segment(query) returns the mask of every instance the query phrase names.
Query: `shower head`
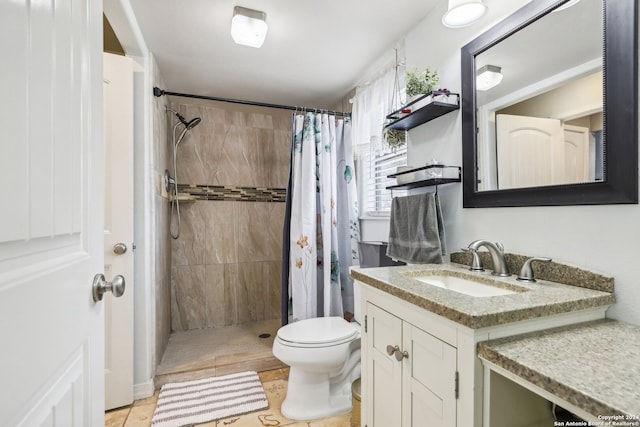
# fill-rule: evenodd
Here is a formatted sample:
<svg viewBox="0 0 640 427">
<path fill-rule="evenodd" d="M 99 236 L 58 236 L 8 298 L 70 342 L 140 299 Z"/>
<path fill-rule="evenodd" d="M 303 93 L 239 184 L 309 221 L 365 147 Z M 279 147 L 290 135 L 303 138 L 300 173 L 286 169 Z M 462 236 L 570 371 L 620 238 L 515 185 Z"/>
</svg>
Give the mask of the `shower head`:
<svg viewBox="0 0 640 427">
<path fill-rule="evenodd" d="M 180 125 L 180 122 L 176 123 L 174 127 L 174 136 L 175 146 L 176 150 L 177 148 L 184 137 L 188 131 L 192 129 L 196 126 L 201 122 L 201 118 L 197 117 L 188 122 L 184 123 L 184 127 L 185 126 L 177 140 L 176 142 L 175 139 L 175 132 L 176 128 Z"/>
<path fill-rule="evenodd" d="M 185 124 L 187 130 L 193 129 L 196 126 L 201 122 L 201 118 L 199 117 L 197 117 L 193 119 Z"/>
<path fill-rule="evenodd" d="M 187 121 L 181 114 L 174 110 L 168 107 L 166 107 L 166 111 L 170 111 L 176 115 L 180 122 L 181 123 L 185 126 L 186 130 L 189 130 L 196 126 L 200 123 L 201 119 L 201 118 L 197 117 L 191 120 L 192 121 Z"/>
</svg>

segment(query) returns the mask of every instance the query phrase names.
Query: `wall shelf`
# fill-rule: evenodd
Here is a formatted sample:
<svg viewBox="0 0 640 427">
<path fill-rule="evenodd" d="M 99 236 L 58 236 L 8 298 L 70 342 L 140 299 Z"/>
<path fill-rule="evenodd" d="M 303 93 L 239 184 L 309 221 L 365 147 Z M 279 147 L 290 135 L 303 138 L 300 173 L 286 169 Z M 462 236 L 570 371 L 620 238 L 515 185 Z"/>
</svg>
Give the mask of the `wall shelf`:
<svg viewBox="0 0 640 427">
<path fill-rule="evenodd" d="M 443 177 L 423 179 L 415 181 L 389 186 L 385 188 L 389 190 L 395 190 L 410 189 L 452 183 L 461 182 L 461 167 L 457 166 L 433 165 L 424 166 L 393 174 L 386 176 L 389 178 L 396 178 L 399 176 L 419 172 L 425 170 L 437 168 L 438 169 L 443 169 L 443 176 L 444 174 L 444 169 L 452 168 L 457 170 L 457 177 L 444 178 Z"/>
<path fill-rule="evenodd" d="M 444 94 L 446 93 L 436 91 L 415 100 L 398 110 L 393 112 L 387 116 L 387 119 L 395 120 L 385 126 L 385 128 L 390 129 L 408 130 L 460 108 L 460 99 L 459 94 L 453 93 Z M 418 106 L 426 101 L 430 101 L 429 103 L 401 117 L 399 117 L 404 109 L 411 109 L 412 106 Z M 440 102 L 446 98 L 447 102 Z"/>
</svg>

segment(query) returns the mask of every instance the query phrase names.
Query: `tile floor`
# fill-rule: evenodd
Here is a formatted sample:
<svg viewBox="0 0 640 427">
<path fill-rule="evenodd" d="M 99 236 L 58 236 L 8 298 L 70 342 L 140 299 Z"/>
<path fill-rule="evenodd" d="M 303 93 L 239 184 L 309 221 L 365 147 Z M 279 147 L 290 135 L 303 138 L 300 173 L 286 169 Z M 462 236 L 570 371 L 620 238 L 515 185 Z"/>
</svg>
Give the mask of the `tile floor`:
<svg viewBox="0 0 640 427">
<path fill-rule="evenodd" d="M 246 324 L 216 328 L 212 328 L 172 333 L 160 364 L 157 369 L 155 380 L 155 386 L 159 389 L 164 383 L 192 380 L 251 370 L 261 372 L 286 366 L 272 355 L 271 351 L 274 338 L 280 325 L 280 319 L 275 319 Z"/>
<path fill-rule="evenodd" d="M 196 425 L 200 427 L 221 427 L 225 426 L 240 427 L 282 426 L 293 427 L 350 427 L 351 414 L 347 413 L 339 416 L 307 422 L 300 422 L 287 419 L 280 413 L 280 407 L 286 394 L 288 368 L 282 368 L 259 373 L 269 402 L 269 408 L 248 414 Z M 153 397 L 135 402 L 132 406 L 109 411 L 105 415 L 105 427 L 149 427 L 155 409 L 158 392 Z"/>
<path fill-rule="evenodd" d="M 280 412 L 280 406 L 286 394 L 288 368 L 273 356 L 271 349 L 280 321 L 278 319 L 220 328 L 188 331 L 172 334 L 156 375 L 156 388 L 167 382 L 184 381 L 250 370 L 258 371 L 269 402 L 269 408 L 265 410 L 199 425 L 205 427 L 222 426 L 243 427 L 255 426 L 320 427 L 350 427 L 351 413 L 311 422 L 298 422 L 285 418 Z M 105 415 L 105 427 L 150 427 L 159 391 L 153 397 L 134 402 L 131 406 L 108 411 Z M 269 334 L 268 338 L 260 338 L 260 334 Z"/>
</svg>

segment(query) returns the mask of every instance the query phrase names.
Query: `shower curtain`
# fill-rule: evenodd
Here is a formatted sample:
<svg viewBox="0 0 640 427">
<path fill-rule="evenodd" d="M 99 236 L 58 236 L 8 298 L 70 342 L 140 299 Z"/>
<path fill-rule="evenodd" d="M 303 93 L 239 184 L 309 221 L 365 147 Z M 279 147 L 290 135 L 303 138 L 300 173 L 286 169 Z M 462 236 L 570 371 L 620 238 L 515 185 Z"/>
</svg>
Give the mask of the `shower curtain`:
<svg viewBox="0 0 640 427">
<path fill-rule="evenodd" d="M 338 119 L 326 113 L 320 114 L 309 112 L 303 115 L 293 115 L 293 141 L 291 165 L 284 230 L 285 244 L 283 250 L 283 324 L 288 322 L 290 316 L 293 321 L 322 316 L 344 316 L 345 312 L 353 312 L 353 287 L 348 269 L 358 257 L 359 225 L 356 186 L 351 143 L 351 124 L 349 118 Z"/>
</svg>

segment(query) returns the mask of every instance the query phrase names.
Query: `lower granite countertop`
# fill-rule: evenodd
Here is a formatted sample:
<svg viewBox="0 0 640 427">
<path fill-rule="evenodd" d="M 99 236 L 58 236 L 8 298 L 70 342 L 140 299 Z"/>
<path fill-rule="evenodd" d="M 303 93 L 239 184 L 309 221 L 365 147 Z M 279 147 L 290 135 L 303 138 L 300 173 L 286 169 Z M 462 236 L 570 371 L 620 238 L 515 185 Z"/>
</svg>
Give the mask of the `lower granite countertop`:
<svg viewBox="0 0 640 427">
<path fill-rule="evenodd" d="M 614 293 L 606 292 L 542 280 L 532 283 L 518 282 L 514 276 L 504 278 L 491 275 L 487 272 L 475 273 L 469 272 L 467 267 L 457 264 L 426 264 L 419 265 L 367 268 L 351 268 L 352 278 L 462 325 L 475 329 L 511 323 L 524 320 L 606 306 L 616 303 Z M 423 274 L 435 274 L 442 270 L 447 274 L 517 291 L 512 294 L 487 297 L 475 297 L 431 285 L 418 281 L 414 277 Z"/>
<path fill-rule="evenodd" d="M 582 409 L 607 425 L 640 426 L 640 327 L 617 321 L 605 319 L 512 337 L 483 342 L 478 345 L 478 356 L 506 370 L 552 394 Z M 621 424 L 606 424 L 614 420 Z M 617 416 L 622 418 L 605 418 Z"/>
</svg>

